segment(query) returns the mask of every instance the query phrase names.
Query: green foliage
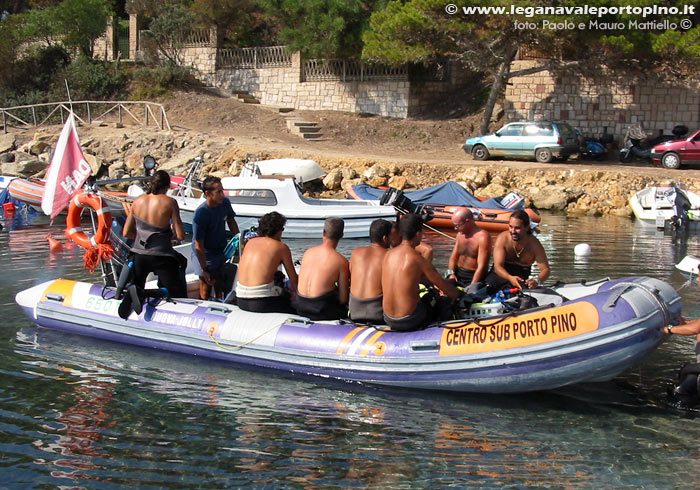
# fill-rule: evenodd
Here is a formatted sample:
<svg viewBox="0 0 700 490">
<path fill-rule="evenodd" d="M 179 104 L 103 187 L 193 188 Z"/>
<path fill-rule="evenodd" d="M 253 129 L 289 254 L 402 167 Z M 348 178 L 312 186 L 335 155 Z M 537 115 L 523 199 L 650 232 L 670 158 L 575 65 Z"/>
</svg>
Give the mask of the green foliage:
<svg viewBox="0 0 700 490">
<path fill-rule="evenodd" d="M 61 100 L 67 97 L 65 84 L 67 80 L 72 100 L 101 99 L 120 98 L 126 81 L 122 73 L 116 69 L 116 64 L 99 60 L 95 60 L 84 56 L 79 57 L 57 73 L 51 89 L 51 93 L 55 100 Z"/>
<path fill-rule="evenodd" d="M 31 9 L 24 13 L 17 16 L 20 20 L 21 26 L 20 36 L 24 39 L 40 39 L 48 44 L 52 44 L 54 40 L 61 32 L 61 26 L 57 19 L 58 7 L 50 7 L 43 9 Z"/>
<path fill-rule="evenodd" d="M 173 65 L 164 65 L 166 66 L 146 67 L 141 67 L 133 72 L 129 90 L 132 99 L 137 100 L 150 100 L 165 96 L 174 89 L 179 88 L 188 88 L 201 85 L 194 77 L 189 68 Z"/>
<path fill-rule="evenodd" d="M 13 63 L 12 77 L 3 80 L 1 89 L 3 98 L 12 100 L 16 103 L 28 103 L 43 102 L 47 100 L 46 89 L 55 81 L 57 72 L 61 71 L 69 62 L 69 56 L 62 46 L 58 45 L 32 49 L 22 58 Z"/>
<path fill-rule="evenodd" d="M 194 21 L 193 16 L 185 6 L 178 4 L 166 4 L 161 6 L 156 17 L 152 21 L 150 27 L 150 35 L 152 40 L 156 45 L 161 54 L 172 64 L 181 64 L 178 52 L 182 45 L 182 40 L 187 32 L 192 28 Z"/>
<path fill-rule="evenodd" d="M 77 48 L 83 55 L 91 57 L 93 53 L 94 41 L 105 33 L 108 17 L 113 13 L 110 2 L 106 0 L 64 0 L 56 10 L 55 15 L 64 37 L 63 42 L 68 48 Z"/>
<path fill-rule="evenodd" d="M 300 51 L 307 57 L 321 57 L 358 56 L 362 49 L 362 33 L 368 26 L 370 16 L 375 8 L 384 6 L 384 0 L 262 0 L 262 5 L 269 18 L 273 18 L 280 23 L 280 42 L 290 45 L 291 49 Z"/>
</svg>

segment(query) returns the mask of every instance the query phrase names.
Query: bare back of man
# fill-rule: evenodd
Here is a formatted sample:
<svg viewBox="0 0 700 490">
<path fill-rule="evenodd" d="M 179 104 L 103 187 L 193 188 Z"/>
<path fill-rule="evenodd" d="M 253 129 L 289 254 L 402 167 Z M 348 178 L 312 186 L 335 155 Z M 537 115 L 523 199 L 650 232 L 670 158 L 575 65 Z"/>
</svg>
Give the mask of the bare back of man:
<svg viewBox="0 0 700 490">
<path fill-rule="evenodd" d="M 324 243 L 309 249 L 304 253 L 300 270 L 298 293 L 308 297 L 317 297 L 336 289 L 336 282 L 338 286 L 339 301 L 343 304 L 347 304 L 349 292 L 349 265 L 347 260 L 331 246 Z"/>
<path fill-rule="evenodd" d="M 274 281 L 274 275 L 281 263 L 284 267 L 293 289 L 296 289 L 297 277 L 292 258 L 291 252 L 286 244 L 277 239 L 263 236 L 249 240 L 239 261 L 238 282 L 244 286 L 253 287 L 271 283 Z"/>
<path fill-rule="evenodd" d="M 133 204 L 131 210 L 134 216 L 155 226 L 163 228 L 169 227 L 172 221 L 176 239 L 183 240 L 185 235 L 183 225 L 179 213 L 179 209 L 176 201 L 170 197 L 163 194 L 145 194 L 136 199 Z"/>
<path fill-rule="evenodd" d="M 457 298 L 457 290 L 443 279 L 431 264 L 424 259 L 407 241 L 388 251 L 383 262 L 382 287 L 384 292 L 383 305 L 384 315 L 395 319 L 399 319 L 413 315 L 416 311 L 420 301 L 419 286 L 424 276 L 440 289 L 453 299 Z"/>
<path fill-rule="evenodd" d="M 350 294 L 354 297 L 364 299 L 374 298 L 382 294 L 382 264 L 387 251 L 386 247 L 379 244 L 374 244 L 364 247 L 359 247 L 353 250 L 350 261 L 350 271 L 351 279 Z"/>
<path fill-rule="evenodd" d="M 457 299 L 458 293 L 455 287 L 445 281 L 428 261 L 415 249 L 422 239 L 421 227 L 423 223 L 418 216 L 409 214 L 402 218 L 401 228 L 402 240 L 400 244 L 387 252 L 383 261 L 382 270 L 383 307 L 385 316 L 391 319 L 400 319 L 414 314 L 418 308 L 420 300 L 419 291 L 419 284 L 424 276 L 438 288 L 453 299 Z"/>
</svg>

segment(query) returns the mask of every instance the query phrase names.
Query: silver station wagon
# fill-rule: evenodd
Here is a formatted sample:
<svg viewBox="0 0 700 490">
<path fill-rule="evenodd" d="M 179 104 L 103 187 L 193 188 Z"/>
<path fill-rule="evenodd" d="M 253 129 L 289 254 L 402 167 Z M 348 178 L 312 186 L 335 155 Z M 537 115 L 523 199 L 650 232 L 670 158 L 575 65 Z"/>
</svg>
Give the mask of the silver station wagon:
<svg viewBox="0 0 700 490">
<path fill-rule="evenodd" d="M 532 158 L 544 163 L 550 162 L 555 158 L 565 160 L 571 155 L 579 151 L 578 140 L 573 130 L 569 124 L 564 122 L 540 121 L 526 121 L 509 123 L 493 134 L 468 138 L 463 146 L 465 152 L 472 155 L 475 160 L 486 160 L 491 157 Z"/>
</svg>

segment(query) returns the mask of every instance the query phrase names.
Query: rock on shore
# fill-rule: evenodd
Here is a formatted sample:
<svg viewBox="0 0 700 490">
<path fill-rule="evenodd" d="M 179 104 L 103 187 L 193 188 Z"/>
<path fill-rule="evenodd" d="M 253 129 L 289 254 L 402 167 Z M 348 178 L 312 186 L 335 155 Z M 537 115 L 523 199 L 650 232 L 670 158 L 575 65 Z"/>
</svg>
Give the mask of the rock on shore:
<svg viewBox="0 0 700 490">
<path fill-rule="evenodd" d="M 498 197 L 514 190 L 524 197 L 527 205 L 542 209 L 566 212 L 571 215 L 602 215 L 633 216 L 627 200 L 632 194 L 648 185 L 668 185 L 671 181 L 633 173 L 626 173 L 572 166 L 567 170 L 517 169 L 508 166 L 507 162 L 495 162 L 490 166 L 470 166 L 469 162 L 458 164 L 403 163 L 386 160 L 336 157 L 309 151 L 292 150 L 284 151 L 267 149 L 265 145 L 238 144 L 233 137 L 213 137 L 190 131 L 161 131 L 142 128 L 95 132 L 81 127 L 82 145 L 87 159 L 98 178 L 117 178 L 142 174 L 141 162 L 146 155 L 154 155 L 160 167 L 172 174 L 186 173 L 190 160 L 200 155 L 206 163 L 204 173 L 220 176 L 237 175 L 247 155 L 253 153 L 260 159 L 291 157 L 314 159 L 328 172 L 322 182 L 306 188 L 307 194 L 323 197 L 344 197 L 347 185 L 366 183 L 376 186 L 388 185 L 402 189 L 421 188 L 450 181 L 457 182 L 478 197 Z M 0 170 L 2 174 L 43 178 L 50 159 L 49 151 L 55 144 L 60 130 L 45 128 L 34 133 L 27 142 L 20 143 L 18 138 L 10 134 L 0 138 Z M 689 191 L 700 192 L 700 178 L 683 178 L 683 184 Z"/>
</svg>

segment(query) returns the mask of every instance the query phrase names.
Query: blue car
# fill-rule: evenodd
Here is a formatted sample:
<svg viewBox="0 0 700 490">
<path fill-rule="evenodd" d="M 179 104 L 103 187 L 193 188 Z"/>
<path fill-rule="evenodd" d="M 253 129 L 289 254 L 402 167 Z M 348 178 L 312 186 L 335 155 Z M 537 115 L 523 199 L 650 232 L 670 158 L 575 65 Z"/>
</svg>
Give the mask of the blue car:
<svg viewBox="0 0 700 490">
<path fill-rule="evenodd" d="M 555 158 L 565 160 L 571 155 L 579 151 L 578 141 L 574 131 L 568 123 L 547 121 L 526 121 L 509 123 L 493 134 L 468 138 L 463 146 L 465 152 L 472 155 L 475 160 L 486 160 L 493 156 L 516 158 L 534 158 L 539 162 L 545 163 L 550 162 Z"/>
</svg>

